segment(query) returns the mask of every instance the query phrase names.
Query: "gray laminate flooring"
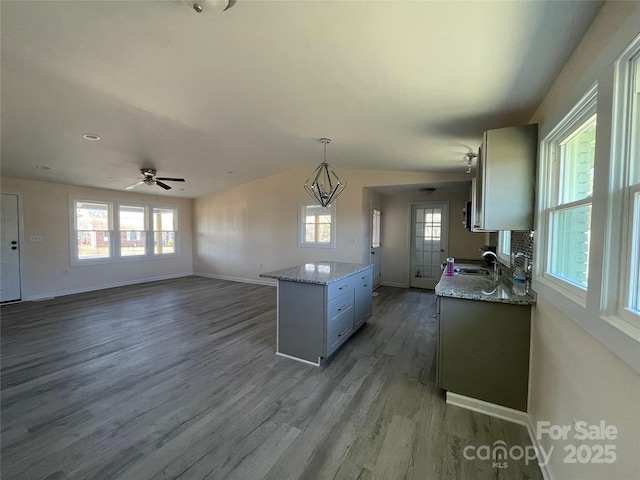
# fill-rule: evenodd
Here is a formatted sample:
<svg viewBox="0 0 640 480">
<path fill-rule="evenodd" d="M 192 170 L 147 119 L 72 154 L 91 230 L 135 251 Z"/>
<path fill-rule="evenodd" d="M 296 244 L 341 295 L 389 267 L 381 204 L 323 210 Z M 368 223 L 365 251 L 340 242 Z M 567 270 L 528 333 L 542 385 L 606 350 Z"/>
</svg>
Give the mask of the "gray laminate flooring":
<svg viewBox="0 0 640 480">
<path fill-rule="evenodd" d="M 498 468 L 489 460 L 465 460 L 464 447 L 490 445 L 499 440 L 510 446 L 529 444 L 525 428 L 445 404 L 443 392 L 434 386 L 436 333 L 434 295 L 423 291 L 382 287 L 374 300 L 374 316 L 322 369 L 275 356 L 276 288 L 222 281 L 195 276 L 1 307 L 2 384 L 1 413 L 2 444 L 1 457 L 2 478 L 9 479 L 249 479 L 542 479 L 537 464 L 510 460 L 507 468 Z"/>
</svg>

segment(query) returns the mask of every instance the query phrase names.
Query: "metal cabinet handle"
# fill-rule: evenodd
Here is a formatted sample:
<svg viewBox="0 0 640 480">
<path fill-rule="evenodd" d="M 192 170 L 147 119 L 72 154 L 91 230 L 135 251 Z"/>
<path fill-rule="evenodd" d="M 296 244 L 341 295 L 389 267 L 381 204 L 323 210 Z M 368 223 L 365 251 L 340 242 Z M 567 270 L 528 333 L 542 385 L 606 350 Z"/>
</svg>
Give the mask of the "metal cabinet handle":
<svg viewBox="0 0 640 480">
<path fill-rule="evenodd" d="M 349 330 L 348 326 L 347 328 L 345 328 L 342 332 L 338 334 L 338 337 L 340 337 L 347 333 Z"/>
<path fill-rule="evenodd" d="M 368 286 L 368 284 L 363 284 L 363 288 L 369 287 Z"/>
<path fill-rule="evenodd" d="M 340 311 L 341 311 L 349 307 L 349 304 L 346 304 L 344 305 L 337 310 Z"/>
<path fill-rule="evenodd" d="M 338 289 L 341 290 L 349 287 L 349 284 L 347 284 L 343 286 Z"/>
</svg>

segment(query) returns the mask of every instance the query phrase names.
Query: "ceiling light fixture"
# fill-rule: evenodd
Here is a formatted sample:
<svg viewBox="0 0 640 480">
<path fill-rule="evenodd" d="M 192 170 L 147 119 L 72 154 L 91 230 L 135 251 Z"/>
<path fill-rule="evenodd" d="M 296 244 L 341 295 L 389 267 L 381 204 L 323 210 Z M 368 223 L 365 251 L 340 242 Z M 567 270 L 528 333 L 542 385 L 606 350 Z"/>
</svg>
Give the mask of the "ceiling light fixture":
<svg viewBox="0 0 640 480">
<path fill-rule="evenodd" d="M 324 154 L 323 161 L 316 169 L 311 176 L 307 180 L 304 185 L 305 190 L 323 207 L 330 205 L 333 201 L 346 187 L 346 183 L 341 181 L 337 174 L 328 164 L 326 160 L 326 146 L 331 140 L 327 138 L 322 138 L 318 140 L 324 144 Z"/>
<path fill-rule="evenodd" d="M 85 133 L 84 135 L 83 133 L 83 138 L 87 140 L 93 141 L 97 141 L 101 139 L 101 138 L 99 135 L 91 133 Z"/>
<path fill-rule="evenodd" d="M 211 0 L 201 0 L 197 1 L 185 0 L 181 0 L 183 4 L 189 8 L 191 8 L 196 12 L 201 14 L 204 10 L 204 4 L 211 3 Z M 228 10 L 236 4 L 237 0 L 227 0 L 227 4 L 223 10 L 224 11 Z"/>
<path fill-rule="evenodd" d="M 476 155 L 474 152 L 470 152 L 466 154 L 467 160 L 467 164 L 468 166 L 466 172 L 468 174 L 472 173 L 471 172 L 471 168 L 473 159 L 477 157 L 477 153 Z"/>
<path fill-rule="evenodd" d="M 50 170 L 50 167 L 42 165 L 39 165 L 35 167 L 38 169 L 41 170 Z"/>
</svg>

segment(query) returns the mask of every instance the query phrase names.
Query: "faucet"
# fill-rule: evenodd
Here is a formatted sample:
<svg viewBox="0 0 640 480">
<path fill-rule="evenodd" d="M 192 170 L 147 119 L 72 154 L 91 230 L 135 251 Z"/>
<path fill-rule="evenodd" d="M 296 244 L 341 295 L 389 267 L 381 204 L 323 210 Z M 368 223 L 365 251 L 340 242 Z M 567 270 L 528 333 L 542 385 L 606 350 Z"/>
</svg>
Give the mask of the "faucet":
<svg viewBox="0 0 640 480">
<path fill-rule="evenodd" d="M 493 282 L 497 282 L 499 278 L 498 271 L 498 260 L 497 256 L 493 251 L 487 250 L 482 253 L 482 257 L 484 261 L 488 263 L 492 261 L 493 267 Z M 492 257 L 489 260 L 488 257 Z"/>
</svg>

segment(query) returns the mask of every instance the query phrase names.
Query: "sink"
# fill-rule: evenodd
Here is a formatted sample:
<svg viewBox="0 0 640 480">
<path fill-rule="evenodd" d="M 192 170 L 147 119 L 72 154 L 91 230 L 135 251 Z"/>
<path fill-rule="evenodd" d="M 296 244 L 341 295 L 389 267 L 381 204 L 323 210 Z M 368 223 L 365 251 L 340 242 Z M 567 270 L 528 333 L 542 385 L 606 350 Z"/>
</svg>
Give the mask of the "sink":
<svg viewBox="0 0 640 480">
<path fill-rule="evenodd" d="M 465 275 L 471 275 L 480 276 L 489 275 L 489 271 L 485 268 L 479 267 L 460 267 L 462 268 L 457 268 L 455 271 L 460 274 Z"/>
</svg>

